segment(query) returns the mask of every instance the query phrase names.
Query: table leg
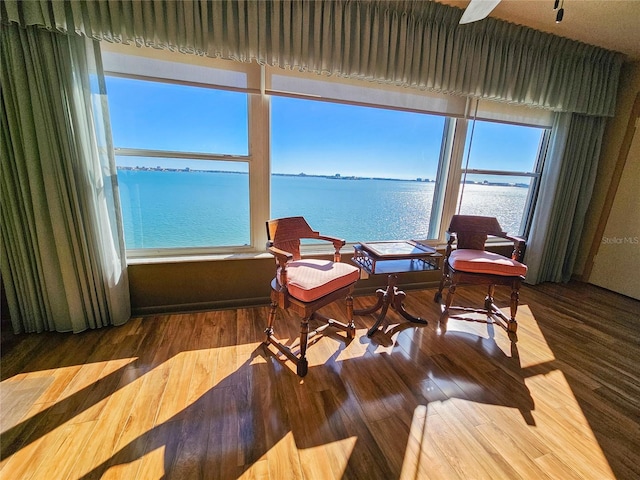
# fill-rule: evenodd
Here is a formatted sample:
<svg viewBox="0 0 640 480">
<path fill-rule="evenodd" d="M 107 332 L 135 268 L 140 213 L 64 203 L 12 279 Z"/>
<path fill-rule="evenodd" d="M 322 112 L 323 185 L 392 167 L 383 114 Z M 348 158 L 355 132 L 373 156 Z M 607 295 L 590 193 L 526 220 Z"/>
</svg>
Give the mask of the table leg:
<svg viewBox="0 0 640 480">
<path fill-rule="evenodd" d="M 366 336 L 371 337 L 375 333 L 385 318 L 388 308 L 391 303 L 393 294 L 393 290 L 391 287 L 387 287 L 387 288 L 383 295 L 381 305 L 381 310 L 374 324 L 368 331 Z"/>
<path fill-rule="evenodd" d="M 423 319 L 420 317 L 416 317 L 407 312 L 404 307 L 403 302 L 406 297 L 406 292 L 397 290 L 395 286 L 394 289 L 396 289 L 393 297 L 394 299 L 393 307 L 399 314 L 409 321 L 415 323 L 424 324 L 428 324 L 427 320 Z"/>
<path fill-rule="evenodd" d="M 388 276 L 388 283 L 386 289 L 379 289 L 375 292 L 378 298 L 376 304 L 369 308 L 358 310 L 354 310 L 354 314 L 359 315 L 371 314 L 380 309 L 381 310 L 373 326 L 368 331 L 367 336 L 371 337 L 378 329 L 385 318 L 390 305 L 404 318 L 410 322 L 422 324 L 427 324 L 427 321 L 419 317 L 415 317 L 407 312 L 404 307 L 403 302 L 406 297 L 406 292 L 397 289 L 397 274 L 392 274 Z"/>
<path fill-rule="evenodd" d="M 373 313 L 381 308 L 384 302 L 385 297 L 387 290 L 383 289 L 377 289 L 376 292 L 377 297 L 377 302 L 371 307 L 363 309 L 354 309 L 353 313 L 358 316 L 367 315 Z"/>
</svg>

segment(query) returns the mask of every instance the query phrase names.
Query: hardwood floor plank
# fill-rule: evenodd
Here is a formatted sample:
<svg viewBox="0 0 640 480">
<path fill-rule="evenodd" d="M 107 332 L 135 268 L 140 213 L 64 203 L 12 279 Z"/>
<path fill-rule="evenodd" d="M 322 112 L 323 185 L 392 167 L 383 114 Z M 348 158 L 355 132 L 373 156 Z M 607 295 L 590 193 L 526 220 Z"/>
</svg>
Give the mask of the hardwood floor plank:
<svg viewBox="0 0 640 480">
<path fill-rule="evenodd" d="M 67 434 L 72 430 L 68 428 L 63 428 L 56 431 L 51 429 L 49 434 L 45 435 L 39 435 L 32 433 L 30 438 L 20 443 L 21 447 L 18 451 L 3 459 L 4 464 L 1 470 L 3 477 L 15 479 L 46 478 L 51 477 L 33 477 L 38 468 L 47 468 L 51 465 L 56 465 L 58 461 L 63 462 L 65 460 L 57 458 L 56 451 L 63 439 L 60 434 L 61 430 Z M 63 415 L 60 414 L 56 415 L 50 414 L 39 424 L 44 427 L 48 427 L 49 423 L 58 424 L 60 419 Z"/>
<path fill-rule="evenodd" d="M 3 381 L 31 371 L 28 366 L 33 363 L 34 358 L 41 358 L 41 356 L 49 352 L 55 355 L 60 355 L 56 348 L 65 338 L 66 336 L 51 332 L 45 332 L 36 335 L 30 334 L 12 335 L 8 342 L 2 344 L 2 367 L 0 370 L 0 377 Z M 32 369 L 37 371 L 45 368 L 36 368 Z"/>
<path fill-rule="evenodd" d="M 475 437 L 480 443 L 486 451 L 490 452 L 491 458 L 498 463 L 500 470 L 507 472 L 506 478 L 529 478 L 552 479 L 555 477 L 550 476 L 534 461 L 545 454 L 532 448 L 527 445 L 523 445 L 518 436 L 513 437 L 509 428 L 500 428 L 495 422 L 489 422 L 478 426 L 475 429 L 482 435 L 482 439 L 477 434 Z"/>
<path fill-rule="evenodd" d="M 137 476 L 132 476 L 127 478 L 142 480 L 167 478 L 167 473 L 170 469 L 172 457 L 171 452 L 175 451 L 180 426 L 178 422 L 165 422 L 162 428 L 155 428 L 149 431 L 147 435 L 143 438 L 135 441 L 131 446 L 131 450 L 126 452 L 126 455 L 120 456 L 116 456 L 113 461 L 114 466 L 111 467 L 109 471 L 115 471 L 128 462 L 139 460 L 137 472 Z M 139 451 L 138 456 L 134 456 Z"/>
<path fill-rule="evenodd" d="M 270 478 L 284 478 L 299 479 L 303 478 L 302 468 L 293 432 L 288 404 L 291 400 L 291 390 L 287 389 L 290 385 L 293 389 L 298 382 L 288 367 L 284 366 L 272 355 L 265 354 L 267 361 L 261 370 L 266 370 L 265 377 L 269 379 L 259 397 L 264 412 L 263 416 L 265 428 L 265 444 L 268 449 L 266 453 Z"/>
<path fill-rule="evenodd" d="M 191 352 L 187 360 L 194 363 L 194 367 L 189 388 L 188 405 L 178 416 L 181 427 L 175 451 L 171 452 L 172 460 L 167 475 L 171 478 L 205 478 L 205 463 L 200 460 L 205 458 L 210 431 L 208 421 L 210 412 L 213 407 L 214 399 L 209 393 L 213 386 L 213 361 L 216 353 L 211 349 L 204 349 Z M 231 418 L 237 418 L 236 412 L 229 412 Z"/>
<path fill-rule="evenodd" d="M 437 442 L 433 442 L 427 433 L 428 417 L 428 407 L 425 405 L 419 405 L 414 411 L 401 471 L 399 478 L 402 480 L 411 480 L 421 478 L 437 480 L 441 479 L 445 480 L 458 478 L 458 476 L 450 465 L 445 459 L 438 447 Z M 432 408 L 431 415 L 435 415 Z"/>
<path fill-rule="evenodd" d="M 562 462 L 553 452 L 551 452 L 535 459 L 534 458 L 535 463 L 539 465 L 541 469 L 546 472 L 552 472 L 556 478 L 560 478 L 568 480 L 579 480 L 584 478 L 575 471 Z"/>
<path fill-rule="evenodd" d="M 68 424 L 58 428 L 54 437 L 55 444 L 51 445 L 50 450 L 55 453 L 55 462 L 50 458 L 46 458 L 38 465 L 38 469 L 33 473 L 33 478 L 50 478 L 67 479 L 71 474 L 71 472 L 78 459 L 77 452 L 82 449 L 92 434 L 95 427 L 95 422 L 86 422 L 80 425 Z"/>
<path fill-rule="evenodd" d="M 52 379 L 47 388 L 38 399 L 35 403 L 47 404 L 53 402 L 57 402 L 61 397 L 62 393 L 69 383 L 78 373 L 81 368 L 81 364 L 68 367 L 64 367 L 50 371 L 49 370 Z"/>
<path fill-rule="evenodd" d="M 78 334 L 22 335 L 11 341 L 11 349 L 2 352 L 2 422 L 0 472 L 1 478 L 41 480 L 186 478 L 245 479 L 466 479 L 471 478 L 574 479 L 640 478 L 640 326 L 640 302 L 588 285 L 572 283 L 565 285 L 548 284 L 522 287 L 517 339 L 481 316 L 450 318 L 445 327 L 438 324 L 439 306 L 433 302 L 434 289 L 407 291 L 406 310 L 429 319 L 427 325 L 410 324 L 392 310 L 385 325 L 370 338 L 365 335 L 375 319 L 372 315 L 355 317 L 356 337 L 348 342 L 342 332 L 329 330 L 313 339 L 308 351 L 309 373 L 303 380 L 296 375 L 293 363 L 262 345 L 269 306 L 133 318 L 126 325 Z M 276 335 L 297 345 L 300 319 L 290 313 L 278 312 Z M 458 301 L 482 304 L 484 288 L 459 289 Z M 335 303 L 323 313 L 344 321 L 344 304 Z M 355 298 L 356 309 L 374 304 L 374 295 Z M 496 293 L 496 303 L 508 310 L 509 292 Z"/>
<path fill-rule="evenodd" d="M 49 409 L 54 404 L 33 404 L 23 417 L 28 419 L 35 418 L 35 421 L 27 422 L 22 422 L 19 428 L 12 428 L 0 434 L 0 442 L 2 446 L 2 454 L 0 457 L 0 473 L 9 462 L 15 461 L 15 458 L 21 458 L 18 454 L 24 447 L 37 440 L 41 436 L 38 430 L 40 423 L 45 421 L 46 416 L 37 416 L 41 411 Z"/>
<path fill-rule="evenodd" d="M 120 437 L 127 423 L 141 381 L 131 383 L 127 380 L 123 379 L 114 393 L 105 400 L 104 408 L 101 408 L 99 417 L 91 422 L 94 426 L 92 433 L 82 447 L 81 454 L 77 456 L 77 461 L 73 466 L 72 475 L 79 477 L 86 474 L 91 478 L 98 478 L 110 465 Z"/>
<path fill-rule="evenodd" d="M 600 478 L 604 479 L 615 478 L 591 430 L 585 436 L 585 430 L 570 420 L 566 415 L 563 409 L 546 408 L 541 405 L 534 413 L 537 429 L 539 433 L 558 458 L 585 478 Z"/>
<path fill-rule="evenodd" d="M 157 425 L 156 421 L 157 419 L 159 406 L 162 398 L 165 395 L 171 368 L 168 367 L 156 369 L 142 377 L 138 392 L 132 405 L 131 411 L 126 421 L 123 429 L 114 450 L 119 451 L 146 434 Z M 171 395 L 170 391 L 167 395 Z"/>
<path fill-rule="evenodd" d="M 185 408 L 188 404 L 188 396 L 189 392 L 188 387 L 194 367 L 193 363 L 188 360 L 188 355 L 181 353 L 173 357 L 168 369 L 169 375 L 165 389 L 166 394 L 162 395 L 158 403 L 156 425 L 162 424 L 168 421 Z"/>
<path fill-rule="evenodd" d="M 50 387 L 54 380 L 52 375 L 36 375 L 32 374 L 27 377 L 12 382 L 10 381 L 3 382 L 1 386 L 0 404 L 2 407 L 3 413 L 0 423 L 0 432 L 5 432 L 18 424 L 25 416 L 27 411 L 31 410 L 31 406 L 39 402 L 39 400 Z"/>
<path fill-rule="evenodd" d="M 450 469 L 456 474 L 456 478 L 462 479 L 467 478 L 469 472 L 473 472 L 473 476 L 478 479 L 487 478 L 491 478 L 491 473 L 482 468 L 475 458 L 481 452 L 473 450 L 469 450 L 468 444 L 465 444 L 457 434 L 456 429 L 439 414 L 435 415 L 429 415 L 427 418 L 427 434 L 432 445 L 436 445 L 442 457 L 447 463 Z M 441 408 L 440 412 L 448 410 Z M 500 476 L 504 475 L 504 472 L 500 472 Z"/>
</svg>

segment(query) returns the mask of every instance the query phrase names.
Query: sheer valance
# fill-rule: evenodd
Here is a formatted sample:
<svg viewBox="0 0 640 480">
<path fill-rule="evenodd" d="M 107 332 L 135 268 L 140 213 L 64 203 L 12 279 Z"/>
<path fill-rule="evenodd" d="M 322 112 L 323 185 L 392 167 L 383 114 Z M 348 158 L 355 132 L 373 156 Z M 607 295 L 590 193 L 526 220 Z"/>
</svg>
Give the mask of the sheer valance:
<svg viewBox="0 0 640 480">
<path fill-rule="evenodd" d="M 307 1 L 301 0 L 255 1 L 223 0 L 213 1 L 118 0 L 98 1 L 74 0 L 63 1 L 41 0 L 26 2 L 7 0 L 0 4 L 0 18 L 4 23 L 13 22 L 23 26 L 37 25 L 57 32 L 83 34 L 96 39 L 141 45 L 243 61 L 255 61 L 273 66 L 346 76 L 418 88 L 498 100 L 590 115 L 613 116 L 620 68 L 624 57 L 620 54 L 494 19 L 463 25 L 458 24 L 462 10 L 433 2 L 417 1 Z"/>
</svg>

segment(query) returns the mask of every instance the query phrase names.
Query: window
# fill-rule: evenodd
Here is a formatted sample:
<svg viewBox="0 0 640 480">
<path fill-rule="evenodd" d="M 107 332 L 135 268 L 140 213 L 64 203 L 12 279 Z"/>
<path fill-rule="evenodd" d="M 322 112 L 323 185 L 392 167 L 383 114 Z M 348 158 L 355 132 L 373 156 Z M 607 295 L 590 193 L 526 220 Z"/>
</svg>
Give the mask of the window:
<svg viewBox="0 0 640 480">
<path fill-rule="evenodd" d="M 135 157 L 117 157 L 119 189 L 127 249 L 156 249 L 246 245 L 250 244 L 249 225 L 249 196 L 248 173 L 246 164 L 234 162 Z"/>
<path fill-rule="evenodd" d="M 271 217 L 304 215 L 314 229 L 331 233 L 352 242 L 408 238 L 427 238 L 434 192 L 434 180 L 438 170 L 445 117 L 427 114 L 303 99 L 274 96 L 271 100 Z"/>
<path fill-rule="evenodd" d="M 114 144 L 127 249 L 151 249 L 238 246 L 250 244 L 248 159 L 248 143 L 247 94 L 243 93 L 164 82 L 107 76 L 106 80 Z M 220 161 L 228 157 L 237 157 L 235 161 Z"/>
<path fill-rule="evenodd" d="M 141 256 L 208 253 L 262 252 L 266 241 L 265 220 L 288 215 L 304 215 L 315 229 L 355 242 L 414 238 L 440 241 L 450 216 L 457 212 L 496 216 L 508 232 L 526 235 L 533 209 L 550 131 L 551 112 L 355 80 L 322 76 L 247 63 L 211 59 L 169 52 L 109 44 L 103 54 L 128 256 Z M 472 107 L 477 121 L 468 120 Z"/>
<path fill-rule="evenodd" d="M 172 83 L 108 76 L 107 81 L 108 96 L 114 143 L 119 148 L 182 152 L 196 152 L 221 155 L 248 155 L 247 95 L 243 93 Z"/>
<path fill-rule="evenodd" d="M 543 128 L 484 121 L 471 122 L 466 139 L 465 151 L 467 156 L 462 172 L 458 202 L 460 214 L 496 216 L 505 232 L 516 235 L 525 235 L 528 224 L 529 215 L 535 194 L 542 165 L 541 157 L 546 145 L 548 130 Z"/>
</svg>

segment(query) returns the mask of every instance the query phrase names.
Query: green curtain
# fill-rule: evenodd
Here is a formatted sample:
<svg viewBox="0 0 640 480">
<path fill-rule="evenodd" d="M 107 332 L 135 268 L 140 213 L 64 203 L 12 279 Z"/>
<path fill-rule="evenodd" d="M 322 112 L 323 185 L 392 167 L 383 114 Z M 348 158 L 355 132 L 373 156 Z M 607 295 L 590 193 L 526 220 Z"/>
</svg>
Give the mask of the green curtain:
<svg viewBox="0 0 640 480">
<path fill-rule="evenodd" d="M 558 282 L 568 282 L 572 276 L 584 224 L 584 220 L 591 197 L 597 174 L 597 168 L 605 125 L 605 118 L 566 113 L 558 114 L 552 130 L 553 134 L 547 163 L 544 167 L 541 186 L 528 243 L 525 261 L 529 268 L 527 275 L 527 283 L 535 284 L 547 281 Z"/>
<path fill-rule="evenodd" d="M 84 34 L 92 38 L 121 43 L 130 43 L 243 61 L 256 61 L 283 68 L 294 68 L 439 91 L 593 115 L 613 116 L 622 55 L 599 48 L 491 18 L 465 25 L 458 25 L 462 10 L 430 1 L 302 0 L 218 0 L 214 1 L 120 0 L 95 1 L 79 0 L 36 0 L 30 1 L 6 0 L 0 4 L 0 20 L 4 23 L 14 22 L 23 26 L 38 25 L 55 32 Z"/>
<path fill-rule="evenodd" d="M 80 332 L 85 329 L 123 323 L 130 318 L 130 302 L 120 211 L 114 191 L 115 169 L 104 102 L 104 86 L 100 80 L 100 57 L 98 43 L 76 35 L 62 35 L 35 28 L 19 28 L 16 24 L 2 27 L 0 34 L 2 59 L 1 84 L 2 114 L 0 190 L 2 229 L 1 268 L 15 333 L 49 330 Z"/>
</svg>

